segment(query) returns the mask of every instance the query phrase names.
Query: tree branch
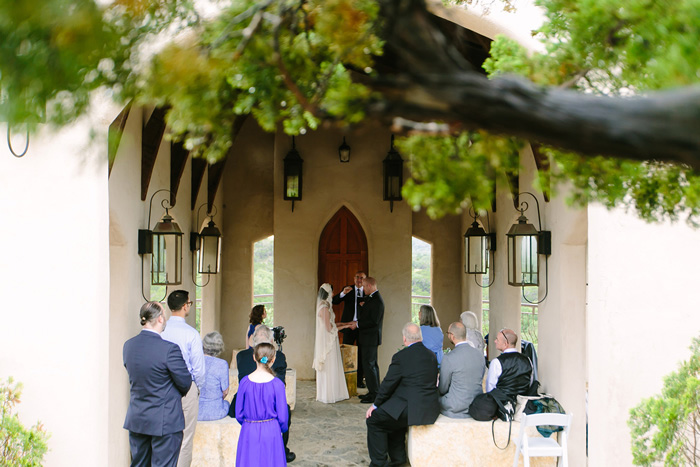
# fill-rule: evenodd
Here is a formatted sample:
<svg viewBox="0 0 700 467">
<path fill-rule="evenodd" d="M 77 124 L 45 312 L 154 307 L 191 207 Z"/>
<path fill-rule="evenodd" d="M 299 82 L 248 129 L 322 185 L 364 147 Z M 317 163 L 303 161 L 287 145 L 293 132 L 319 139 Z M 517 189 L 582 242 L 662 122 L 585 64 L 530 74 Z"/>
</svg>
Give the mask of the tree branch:
<svg viewBox="0 0 700 467">
<path fill-rule="evenodd" d="M 499 134 L 509 135 L 587 155 L 605 155 L 642 161 L 653 160 L 682 163 L 700 171 L 700 87 L 691 87 L 670 91 L 652 93 L 647 96 L 631 98 L 595 96 L 565 89 L 543 88 L 519 77 L 503 77 L 489 80 L 477 72 L 465 61 L 457 58 L 454 46 L 441 34 L 435 18 L 426 9 L 424 0 L 382 0 L 382 16 L 393 18 L 394 25 L 386 31 L 386 48 L 402 59 L 404 72 L 380 75 L 370 86 L 384 94 L 381 99 L 370 107 L 369 113 L 379 117 L 401 117 L 417 121 L 461 122 L 467 128 L 482 129 Z"/>
</svg>

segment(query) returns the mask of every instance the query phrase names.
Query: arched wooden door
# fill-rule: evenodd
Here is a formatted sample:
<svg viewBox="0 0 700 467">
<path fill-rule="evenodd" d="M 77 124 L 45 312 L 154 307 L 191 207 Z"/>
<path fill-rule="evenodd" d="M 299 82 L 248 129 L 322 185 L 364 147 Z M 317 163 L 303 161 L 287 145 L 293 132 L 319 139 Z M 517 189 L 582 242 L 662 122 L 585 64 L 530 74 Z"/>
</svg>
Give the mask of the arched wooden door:
<svg viewBox="0 0 700 467">
<path fill-rule="evenodd" d="M 369 276 L 368 265 L 367 242 L 365 233 L 357 219 L 344 205 L 338 211 L 326 225 L 320 237 L 319 248 L 318 286 L 327 281 L 333 286 L 334 293 L 338 293 L 344 286 L 353 284 L 355 273 L 359 270 L 364 270 Z M 343 309 L 343 304 L 334 306 L 336 322 L 340 321 Z"/>
</svg>

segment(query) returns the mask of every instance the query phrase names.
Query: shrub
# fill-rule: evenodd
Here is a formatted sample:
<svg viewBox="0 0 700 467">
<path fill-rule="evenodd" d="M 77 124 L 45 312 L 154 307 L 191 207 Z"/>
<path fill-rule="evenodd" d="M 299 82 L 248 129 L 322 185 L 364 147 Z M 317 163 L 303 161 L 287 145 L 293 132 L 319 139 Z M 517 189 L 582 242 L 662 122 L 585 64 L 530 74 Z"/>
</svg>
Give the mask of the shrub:
<svg viewBox="0 0 700 467">
<path fill-rule="evenodd" d="M 23 426 L 17 415 L 12 413 L 14 408 L 20 401 L 22 383 L 15 383 L 11 377 L 6 381 L 0 381 L 0 464 L 4 467 L 27 467 L 40 466 L 44 456 L 48 449 L 47 441 L 49 436 L 45 431 L 40 423 L 28 429 Z"/>
<path fill-rule="evenodd" d="M 644 400 L 636 407 L 631 410 L 628 425 L 631 430 L 633 462 L 637 465 L 651 465 L 662 460 L 665 465 L 698 465 L 700 461 L 700 338 L 695 338 L 690 348 L 692 352 L 691 359 L 681 363 L 679 369 L 664 378 L 664 385 L 660 396 L 655 396 Z"/>
</svg>

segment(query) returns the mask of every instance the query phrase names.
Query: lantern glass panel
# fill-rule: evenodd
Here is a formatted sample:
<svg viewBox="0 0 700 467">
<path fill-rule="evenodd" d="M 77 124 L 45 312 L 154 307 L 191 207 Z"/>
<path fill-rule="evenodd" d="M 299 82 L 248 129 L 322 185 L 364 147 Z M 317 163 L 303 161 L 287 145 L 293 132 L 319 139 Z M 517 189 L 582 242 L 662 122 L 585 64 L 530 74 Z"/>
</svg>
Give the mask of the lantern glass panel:
<svg viewBox="0 0 700 467">
<path fill-rule="evenodd" d="M 467 274 L 486 274 L 488 271 L 488 244 L 487 237 L 483 236 L 472 236 L 470 237 L 465 237 L 465 250 L 467 253 L 466 263 L 465 265 Z"/>
<path fill-rule="evenodd" d="M 179 285 L 182 281 L 181 277 L 182 271 L 182 233 L 159 233 L 153 232 L 153 244 L 152 265 L 151 270 L 152 278 L 151 283 L 154 285 Z"/>
<path fill-rule="evenodd" d="M 299 197 L 299 176 L 295 174 L 289 174 L 286 179 L 286 197 L 290 199 L 294 199 Z"/>
<path fill-rule="evenodd" d="M 538 264 L 537 235 L 508 236 L 508 254 L 509 256 L 508 281 L 510 285 L 519 286 L 539 286 Z"/>
<path fill-rule="evenodd" d="M 208 235 L 200 237 L 201 241 L 199 252 L 198 272 L 201 274 L 215 274 L 219 272 L 219 263 L 221 244 L 221 237 L 217 236 L 211 236 Z"/>
</svg>

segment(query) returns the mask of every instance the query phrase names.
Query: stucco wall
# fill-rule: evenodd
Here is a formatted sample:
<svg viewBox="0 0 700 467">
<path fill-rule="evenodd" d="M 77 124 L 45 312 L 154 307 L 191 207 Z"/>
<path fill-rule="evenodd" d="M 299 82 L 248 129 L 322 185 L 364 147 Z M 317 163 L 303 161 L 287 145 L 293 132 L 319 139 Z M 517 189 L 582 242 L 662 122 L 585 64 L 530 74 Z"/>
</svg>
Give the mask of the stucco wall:
<svg viewBox="0 0 700 467">
<path fill-rule="evenodd" d="M 679 362 L 688 359 L 690 341 L 700 331 L 700 316 L 693 292 L 697 286 L 700 260 L 700 231 L 690 229 L 681 221 L 675 224 L 648 224 L 621 210 L 608 211 L 601 207 L 592 205 L 588 208 L 589 230 L 588 265 L 588 305 L 587 328 L 589 361 L 589 444 L 590 466 L 631 465 L 630 436 L 626 425 L 630 408 L 639 404 L 641 399 L 660 393 L 663 377 L 676 369 Z"/>
<path fill-rule="evenodd" d="M 447 216 L 437 220 L 431 220 L 424 211 L 413 212 L 413 235 L 432 244 L 431 282 L 431 293 L 432 301 L 441 323 L 441 327 L 444 334 L 443 348 L 451 346 L 446 333 L 451 322 L 459 321 L 459 316 L 462 311 L 461 289 L 464 272 L 462 250 L 463 234 L 460 216 Z"/>
<path fill-rule="evenodd" d="M 220 331 L 224 338 L 226 351 L 224 357 L 230 361 L 232 350 L 244 347 L 249 314 L 252 306 L 253 282 L 253 244 L 273 234 L 273 159 L 274 135 L 262 131 L 251 117 L 246 122 L 235 143 L 235 149 L 226 164 L 222 183 L 223 193 L 223 232 L 220 324 Z M 275 303 L 275 321 L 277 321 L 277 303 Z"/>
<path fill-rule="evenodd" d="M 100 127 L 106 128 L 104 116 L 96 113 L 54 134 L 45 128 L 32 135 L 27 155 L 20 159 L 11 156 L 5 141 L 0 146 L 0 216 L 3 220 L 0 241 L 5 247 L 0 272 L 0 292 L 5 301 L 0 310 L 0 380 L 11 376 L 24 385 L 23 395 L 17 410 L 24 425 L 29 426 L 40 420 L 51 436 L 45 466 L 74 465 L 79 452 L 82 465 L 106 465 L 108 444 L 107 420 L 108 370 L 108 309 L 109 305 L 107 156 L 105 136 Z M 91 125 L 95 125 L 97 136 L 92 142 L 88 136 Z M 15 139 L 15 150 L 23 149 L 23 137 Z M 0 133 L 6 134 L 6 126 L 1 124 Z"/>
<path fill-rule="evenodd" d="M 295 203 L 295 212 L 291 212 L 291 202 L 282 200 L 283 158 L 291 147 L 291 138 L 279 133 L 276 137 L 274 154 L 275 308 L 275 324 L 285 326 L 289 337 L 283 346 L 291 367 L 296 368 L 299 378 L 315 378 L 312 368 L 315 306 L 318 285 L 318 243 L 322 230 L 337 210 L 344 205 L 352 211 L 364 229 L 368 240 L 369 274 L 377 279 L 378 286 L 386 305 L 383 330 L 383 343 L 379 349 L 379 363 L 381 376 L 385 374 L 391 357 L 401 345 L 401 328 L 410 318 L 411 268 L 411 211 L 405 202 L 394 203 L 393 214 L 389 209 L 389 203 L 382 201 L 382 161 L 390 148 L 390 134 L 386 129 L 364 127 L 346 136 L 347 142 L 352 148 L 351 161 L 346 164 L 339 163 L 337 149 L 342 141 L 342 133 L 333 131 L 309 133 L 296 139 L 296 146 L 304 161 L 303 201 Z"/>
<path fill-rule="evenodd" d="M 150 110 L 136 107 L 131 110 L 109 180 L 109 265 L 111 277 L 109 295 L 109 395 L 107 402 L 109 409 L 109 464 L 115 466 L 128 465 L 129 459 L 128 432 L 122 428 L 129 400 L 129 386 L 127 373 L 123 366 L 122 351 L 124 342 L 142 330 L 137 315 L 145 297 L 154 300 L 162 300 L 163 296 L 150 296 L 150 255 L 144 256 L 142 272 L 142 258 L 138 255 L 137 238 L 138 229 L 153 228 L 165 212 L 160 201 L 170 198 L 167 192 L 159 193 L 154 197 L 149 226 L 148 217 L 151 197 L 157 190 L 170 188 L 170 142 L 164 138 L 160 145 L 145 201 L 141 201 L 141 128 L 150 115 Z M 193 257 L 189 249 L 189 238 L 191 230 L 199 230 L 197 223 L 197 208 L 207 200 L 207 175 L 206 171 L 199 191 L 195 210 L 191 210 L 191 158 L 187 159 L 178 189 L 175 207 L 169 211 L 183 232 L 183 267 L 182 284 L 168 287 L 167 292 L 179 289 L 187 290 L 193 300 L 197 289 L 192 280 Z M 203 291 L 202 329 L 204 333 L 214 329 L 218 318 L 219 276 L 213 276 Z M 220 212 L 214 219 L 219 227 L 223 221 L 220 191 L 215 201 Z M 193 311 L 187 319 L 190 325 L 195 326 L 195 315 Z M 202 208 L 198 221 L 203 222 L 206 209 Z"/>
</svg>

